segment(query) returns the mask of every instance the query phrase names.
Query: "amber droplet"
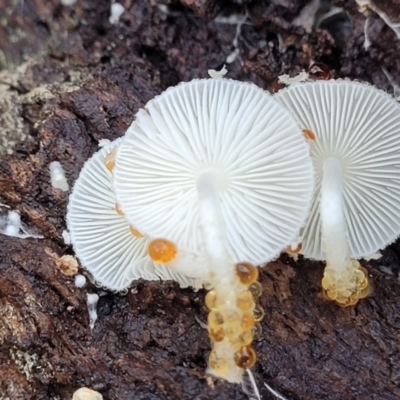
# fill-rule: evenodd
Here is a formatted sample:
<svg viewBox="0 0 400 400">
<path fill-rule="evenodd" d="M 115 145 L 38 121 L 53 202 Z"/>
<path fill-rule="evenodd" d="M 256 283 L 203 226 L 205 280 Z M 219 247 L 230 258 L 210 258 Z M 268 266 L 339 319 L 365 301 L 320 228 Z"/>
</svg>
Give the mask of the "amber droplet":
<svg viewBox="0 0 400 400">
<path fill-rule="evenodd" d="M 143 236 L 144 235 L 140 233 L 137 229 L 132 226 L 130 226 L 130 230 L 132 234 L 133 235 L 138 238 L 142 238 Z"/>
<path fill-rule="evenodd" d="M 116 214 L 123 215 L 125 214 L 121 211 L 123 210 L 121 209 L 119 204 L 117 202 L 115 205 L 115 211 L 118 213 Z"/>
<path fill-rule="evenodd" d="M 312 64 L 311 64 L 308 69 L 309 76 L 315 80 L 329 80 L 331 77 L 331 72 L 329 68 L 326 64 L 320 62 L 316 62 Z"/>
<path fill-rule="evenodd" d="M 250 346 L 242 346 L 239 350 L 235 352 L 234 356 L 234 360 L 237 366 L 244 369 L 250 368 L 255 364 L 256 360 L 256 354 L 254 349 Z"/>
<path fill-rule="evenodd" d="M 262 320 L 264 318 L 265 314 L 265 313 L 262 307 L 258 304 L 254 309 L 253 312 L 255 321 L 258 322 Z"/>
<path fill-rule="evenodd" d="M 255 323 L 255 319 L 253 314 L 247 313 L 248 314 L 244 314 L 242 318 L 242 322 L 241 326 L 244 331 L 252 329 Z"/>
<path fill-rule="evenodd" d="M 219 342 L 223 340 L 225 337 L 224 329 L 221 327 L 212 327 L 210 326 L 208 330 L 210 339 L 215 342 Z"/>
<path fill-rule="evenodd" d="M 248 330 L 243 332 L 239 335 L 240 336 L 236 335 L 228 339 L 232 346 L 238 348 L 238 347 L 250 345 L 253 340 L 253 330 Z"/>
<path fill-rule="evenodd" d="M 260 297 L 262 293 L 262 285 L 258 282 L 254 282 L 249 286 L 249 290 L 252 294 L 254 298 Z"/>
<path fill-rule="evenodd" d="M 239 308 L 243 311 L 248 311 L 253 309 L 255 304 L 253 296 L 251 292 L 247 290 L 245 291 L 239 292 L 237 296 L 237 304 Z"/>
<path fill-rule="evenodd" d="M 245 285 L 249 285 L 256 281 L 258 278 L 258 268 L 249 263 L 243 262 L 241 263 L 236 264 L 236 273 L 239 278 L 241 283 Z"/>
<path fill-rule="evenodd" d="M 223 325 L 224 323 L 224 318 L 220 311 L 215 310 L 211 310 L 209 314 L 208 315 L 208 324 L 210 328 L 213 327 L 218 327 Z"/>
<path fill-rule="evenodd" d="M 115 165 L 115 160 L 117 149 L 118 148 L 114 148 L 105 158 L 105 162 L 106 168 L 110 171 L 112 171 L 114 169 Z"/>
<path fill-rule="evenodd" d="M 303 134 L 307 139 L 312 140 L 314 141 L 316 138 L 315 134 L 310 130 L 308 129 L 302 129 Z M 300 249 L 297 251 L 295 250 L 291 250 L 292 252 L 296 252 L 300 251 L 301 249 L 301 245 L 300 243 Z M 290 246 L 289 247 L 290 249 Z"/>
<path fill-rule="evenodd" d="M 216 304 L 217 298 L 216 293 L 214 290 L 210 290 L 206 295 L 205 300 L 206 307 L 210 310 L 214 308 L 216 308 Z"/>
<path fill-rule="evenodd" d="M 224 377 L 228 375 L 229 371 L 229 364 L 228 360 L 218 355 L 215 349 L 213 349 L 210 354 L 209 359 L 209 366 L 217 372 L 219 376 Z"/>
<path fill-rule="evenodd" d="M 156 239 L 149 242 L 148 253 L 152 260 L 157 263 L 166 263 L 172 261 L 176 257 L 177 253 L 177 249 L 175 244 L 165 239 Z"/>
</svg>

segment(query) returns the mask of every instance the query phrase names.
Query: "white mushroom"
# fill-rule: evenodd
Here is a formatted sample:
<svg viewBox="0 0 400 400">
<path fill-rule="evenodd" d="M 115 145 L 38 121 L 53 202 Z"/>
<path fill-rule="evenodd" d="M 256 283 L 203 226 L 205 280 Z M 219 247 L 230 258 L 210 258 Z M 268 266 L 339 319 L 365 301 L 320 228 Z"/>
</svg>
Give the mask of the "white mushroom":
<svg viewBox="0 0 400 400">
<path fill-rule="evenodd" d="M 171 279 L 179 282 L 182 287 L 193 286 L 195 282 L 164 265 L 154 263 L 147 254 L 149 239 L 145 237 L 137 237 L 141 235 L 130 226 L 118 208 L 112 188 L 112 174 L 105 164 L 105 159 L 121 142 L 120 138 L 101 149 L 90 159 L 86 162 L 76 182 L 68 203 L 67 223 L 70 236 L 75 252 L 84 267 L 105 287 L 115 290 L 122 290 L 128 287 L 133 280 L 141 278 L 148 280 Z"/>
<path fill-rule="evenodd" d="M 268 261 L 278 255 L 281 250 L 295 239 L 306 217 L 313 189 L 313 173 L 307 144 L 292 116 L 267 93 L 252 84 L 219 78 L 191 81 L 169 89 L 159 96 L 147 103 L 146 107 L 138 112 L 136 119 L 129 129 L 117 153 L 114 186 L 118 201 L 128 220 L 140 230 L 152 237 L 165 237 L 177 244 L 178 249 L 200 254 L 204 251 L 203 240 L 200 228 L 198 186 L 212 186 L 200 201 L 203 205 L 215 195 L 222 218 L 219 223 L 226 236 L 226 250 L 233 262 L 245 260 L 257 265 Z"/>
<path fill-rule="evenodd" d="M 307 257 L 327 261 L 323 282 L 327 296 L 344 306 L 354 304 L 368 293 L 368 279 L 366 273 L 355 260 L 376 252 L 395 240 L 400 233 L 400 105 L 389 95 L 369 85 L 345 80 L 332 80 L 294 85 L 277 93 L 275 98 L 289 109 L 297 119 L 302 127 L 311 130 L 316 136 L 315 142 L 311 144 L 311 152 L 316 172 L 316 189 L 310 214 L 302 235 L 304 239 L 301 252 Z"/>
<path fill-rule="evenodd" d="M 118 201 L 128 220 L 140 230 L 152 237 L 164 237 L 176 244 L 177 251 L 176 268 L 189 274 L 191 269 L 214 288 L 206 295 L 206 304 L 209 309 L 208 330 L 212 345 L 208 371 L 231 382 L 241 382 L 244 369 L 252 367 L 256 360 L 255 351 L 250 345 L 257 331 L 256 323 L 262 318 L 263 312 L 255 303 L 251 286 L 259 290 L 258 268 L 248 263 L 259 264 L 269 261 L 298 236 L 298 232 L 305 220 L 313 191 L 313 172 L 307 142 L 294 118 L 268 94 L 254 85 L 220 78 L 183 83 L 168 90 L 148 103 L 144 109 L 139 111 L 117 152 L 114 174 L 114 187 Z M 205 256 L 206 263 L 178 262 L 181 251 Z"/>
</svg>

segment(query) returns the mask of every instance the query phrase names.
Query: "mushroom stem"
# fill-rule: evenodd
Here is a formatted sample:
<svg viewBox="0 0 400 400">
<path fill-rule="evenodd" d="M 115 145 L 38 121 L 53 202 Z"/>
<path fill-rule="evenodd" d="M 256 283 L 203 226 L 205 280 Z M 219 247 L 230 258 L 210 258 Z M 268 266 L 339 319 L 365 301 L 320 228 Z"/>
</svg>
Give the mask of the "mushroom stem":
<svg viewBox="0 0 400 400">
<path fill-rule="evenodd" d="M 218 170 L 210 169 L 201 174 L 197 181 L 197 187 L 199 202 L 200 226 L 202 230 L 204 247 L 208 260 L 209 279 L 212 289 L 206 296 L 206 304 L 210 311 L 208 318 L 208 331 L 212 344 L 212 348 L 209 358 L 209 367 L 208 372 L 227 381 L 237 383 L 242 382 L 244 370 L 253 366 L 256 361 L 256 355 L 254 350 L 250 345 L 254 336 L 256 319 L 255 302 L 249 286 L 257 285 L 258 269 L 247 262 L 234 265 L 227 252 L 225 230 L 218 193 L 224 186 L 223 176 Z"/>
<path fill-rule="evenodd" d="M 197 187 L 199 202 L 200 223 L 205 251 L 207 255 L 209 264 L 209 269 L 218 281 L 223 281 L 229 279 L 234 273 L 233 263 L 229 259 L 228 253 L 225 245 L 226 238 L 218 193 L 221 187 L 221 175 L 219 171 L 213 169 L 209 169 L 202 173 L 197 180 Z"/>
<path fill-rule="evenodd" d="M 322 223 L 322 240 L 327 262 L 331 268 L 339 272 L 345 270 L 349 261 L 349 250 L 346 225 L 344 214 L 343 199 L 343 189 L 342 168 L 340 162 L 335 158 L 331 157 L 326 159 L 323 165 L 323 173 L 321 189 L 321 194 L 320 211 Z"/>
<path fill-rule="evenodd" d="M 366 297 L 369 293 L 367 272 L 362 267 L 359 262 L 350 258 L 347 229 L 344 212 L 343 183 L 342 167 L 338 159 L 331 157 L 325 160 L 322 169 L 322 176 L 320 210 L 322 225 L 322 243 L 326 258 L 326 266 L 322 283 L 325 294 L 328 299 L 336 301 L 340 306 L 347 306 L 356 304 L 360 298 Z"/>
</svg>

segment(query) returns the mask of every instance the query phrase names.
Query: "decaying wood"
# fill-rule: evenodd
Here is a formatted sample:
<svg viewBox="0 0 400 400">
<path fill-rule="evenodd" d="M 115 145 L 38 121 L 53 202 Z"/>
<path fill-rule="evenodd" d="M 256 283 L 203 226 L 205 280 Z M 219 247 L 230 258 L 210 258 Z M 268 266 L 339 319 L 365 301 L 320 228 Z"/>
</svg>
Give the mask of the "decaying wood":
<svg viewBox="0 0 400 400">
<path fill-rule="evenodd" d="M 349 30 L 339 21 L 307 31 L 293 22 L 307 2 L 191 0 L 165 2 L 121 0 L 126 10 L 116 25 L 109 23 L 110 1 L 83 0 L 70 7 L 63 7 L 58 0 L 1 0 L 0 49 L 0 137 L 5 132 L 23 140 L 12 147 L 13 155 L 7 155 L 3 144 L 0 166 L 0 202 L 20 212 L 26 226 L 43 235 L 44 239 L 18 239 L 0 235 L 0 399 L 71 399 L 75 389 L 86 386 L 101 392 L 105 399 L 247 399 L 240 387 L 209 378 L 205 373 L 207 356 L 210 348 L 207 335 L 195 318 L 205 321 L 204 291 L 181 290 L 173 283 L 136 282 L 125 295 L 106 292 L 90 283 L 83 289 L 75 288 L 72 278 L 57 268 L 57 259 L 73 251 L 62 240 L 68 194 L 51 187 L 48 164 L 58 160 L 66 171 L 68 182 L 72 186 L 84 162 L 97 148 L 98 140 L 122 136 L 137 110 L 156 94 L 181 81 L 206 76 L 209 68 L 219 69 L 229 56 L 228 77 L 252 81 L 265 89 L 278 90 L 278 75 L 294 75 L 307 68 L 312 60 L 325 63 L 335 76 L 367 81 L 392 93 L 394 84 L 400 84 L 400 42 L 393 31 L 373 12 L 369 17 L 369 49 L 364 48 L 364 15 L 360 13 L 354 1 L 332 1 L 336 5 L 346 7 Z M 285 255 L 262 270 L 261 277 L 264 293 L 260 301 L 266 312 L 262 337 L 256 344 L 259 360 L 254 371 L 263 399 L 273 399 L 263 381 L 289 399 L 367 400 L 372 399 L 400 399 L 400 241 L 385 249 L 383 259 L 366 263 L 375 291 L 355 307 L 342 309 L 324 300 L 319 287 L 324 265 L 300 259 L 297 263 Z M 89 328 L 86 293 L 96 293 L 100 296 L 97 320 L 93 330 Z M 398 1 L 381 2 L 388 12 L 400 14 Z M 393 78 L 390 83 L 382 68 Z M 245 11 L 249 17 L 242 24 Z"/>
</svg>

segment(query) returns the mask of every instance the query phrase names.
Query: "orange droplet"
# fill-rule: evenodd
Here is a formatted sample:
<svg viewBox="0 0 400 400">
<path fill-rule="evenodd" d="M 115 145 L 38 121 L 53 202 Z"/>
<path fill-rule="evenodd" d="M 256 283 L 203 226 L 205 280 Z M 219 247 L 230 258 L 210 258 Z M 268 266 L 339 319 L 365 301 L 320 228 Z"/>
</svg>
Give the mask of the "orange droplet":
<svg viewBox="0 0 400 400">
<path fill-rule="evenodd" d="M 331 79 L 332 74 L 329 68 L 326 64 L 320 62 L 316 62 L 312 64 L 311 64 L 308 69 L 309 76 L 315 80 L 327 80 Z"/>
<path fill-rule="evenodd" d="M 258 277 L 258 268 L 249 263 L 243 262 L 236 264 L 236 273 L 239 278 L 241 283 L 245 285 L 249 285 L 256 281 Z"/>
<path fill-rule="evenodd" d="M 248 311 L 253 309 L 255 304 L 253 296 L 251 292 L 247 290 L 245 291 L 239 292 L 237 296 L 237 304 L 239 308 L 243 311 Z"/>
<path fill-rule="evenodd" d="M 156 239 L 149 242 L 148 253 L 152 260 L 157 263 L 164 263 L 172 261 L 176 257 L 177 251 L 176 245 L 170 241 L 163 239 Z"/>
<path fill-rule="evenodd" d="M 211 341 L 218 342 L 222 341 L 224 339 L 225 335 L 224 331 L 222 327 L 209 327 L 208 332 L 209 332 L 209 336 L 211 340 Z"/>
<path fill-rule="evenodd" d="M 308 129 L 302 129 L 302 131 L 304 135 L 307 139 L 312 140 L 314 141 L 316 138 L 315 134 L 310 130 Z"/>
<path fill-rule="evenodd" d="M 117 214 L 121 215 L 125 215 L 124 214 L 121 209 L 119 204 L 117 202 L 115 205 L 115 212 L 116 210 Z"/>
<path fill-rule="evenodd" d="M 241 323 L 241 327 L 244 331 L 252 329 L 255 323 L 255 319 L 253 314 L 247 313 L 243 315 Z"/>
<path fill-rule="evenodd" d="M 234 360 L 237 366 L 244 369 L 250 368 L 255 364 L 256 360 L 256 354 L 254 349 L 250 346 L 242 346 L 239 350 L 235 352 L 234 356 Z"/>
<path fill-rule="evenodd" d="M 117 149 L 118 148 L 114 148 L 105 158 L 105 162 L 106 168 L 110 171 L 112 171 L 115 166 L 115 160 Z"/>
<path fill-rule="evenodd" d="M 138 238 L 142 238 L 144 235 L 139 231 L 135 228 L 132 226 L 130 226 L 130 230 L 133 235 Z"/>
</svg>

